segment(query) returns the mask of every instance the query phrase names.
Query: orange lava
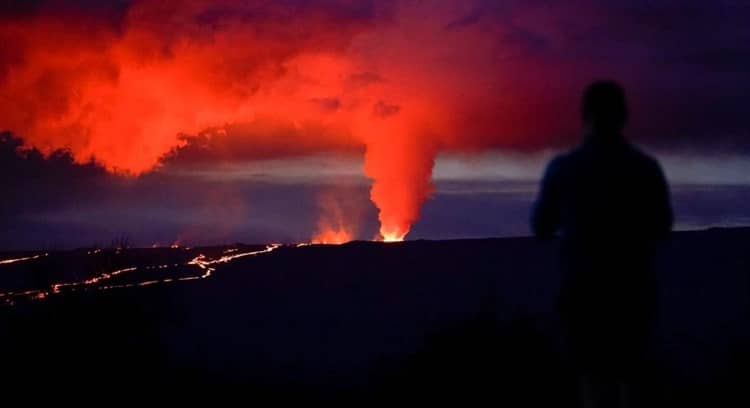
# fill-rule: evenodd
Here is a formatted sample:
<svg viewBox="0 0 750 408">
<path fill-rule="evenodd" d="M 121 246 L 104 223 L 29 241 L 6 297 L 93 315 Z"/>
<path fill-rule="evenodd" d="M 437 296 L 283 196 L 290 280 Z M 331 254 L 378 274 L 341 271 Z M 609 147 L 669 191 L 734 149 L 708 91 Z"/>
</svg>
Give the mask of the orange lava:
<svg viewBox="0 0 750 408">
<path fill-rule="evenodd" d="M 237 249 L 226 249 L 221 257 L 210 259 L 201 254 L 184 264 L 168 264 L 140 266 L 134 266 L 103 273 L 97 276 L 79 281 L 53 283 L 48 289 L 35 289 L 17 292 L 12 291 L 0 292 L 0 301 L 8 305 L 15 305 L 15 299 L 24 298 L 32 300 L 42 300 L 51 295 L 55 295 L 65 292 L 73 292 L 81 290 L 108 290 L 177 282 L 189 281 L 209 278 L 215 271 L 214 265 L 218 264 L 227 263 L 239 258 L 251 256 L 256 256 L 269 253 L 283 246 L 275 243 L 266 245 L 265 249 L 245 252 L 241 252 Z M 143 280 L 131 283 L 113 284 L 106 284 L 106 282 L 117 276 L 142 269 L 147 270 L 174 268 L 178 268 L 186 265 L 199 267 L 201 273 L 197 275 L 185 276 L 170 278 Z"/>
<path fill-rule="evenodd" d="M 317 233 L 312 239 L 311 242 L 314 244 L 332 244 L 336 245 L 346 243 L 352 241 L 352 236 L 350 232 L 346 230 L 342 229 L 337 230 L 329 229 Z"/>
<path fill-rule="evenodd" d="M 399 242 L 404 241 L 405 236 L 405 232 L 404 234 L 393 233 L 395 234 L 389 234 L 387 233 L 382 235 L 382 241 L 385 242 Z"/>
<path fill-rule="evenodd" d="M 32 256 L 26 257 L 17 258 L 5 259 L 0 260 L 0 265 L 5 264 L 10 264 L 14 263 L 27 261 L 37 259 L 49 255 L 46 253 L 42 254 L 40 254 Z"/>
<path fill-rule="evenodd" d="M 317 199 L 319 214 L 317 229 L 311 240 L 311 244 L 341 244 L 352 241 L 356 238 L 358 229 L 359 217 L 362 210 L 359 202 L 353 201 L 347 199 L 351 192 L 343 188 L 333 188 L 319 193 Z"/>
</svg>

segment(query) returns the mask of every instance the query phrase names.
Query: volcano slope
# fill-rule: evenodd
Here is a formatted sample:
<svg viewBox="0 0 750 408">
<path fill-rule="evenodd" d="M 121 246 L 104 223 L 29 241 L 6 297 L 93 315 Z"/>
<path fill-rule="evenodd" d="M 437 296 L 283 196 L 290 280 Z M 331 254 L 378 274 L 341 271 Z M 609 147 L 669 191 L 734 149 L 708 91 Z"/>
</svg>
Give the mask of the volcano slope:
<svg viewBox="0 0 750 408">
<path fill-rule="evenodd" d="M 539 242 L 527 237 L 444 241 L 409 241 L 401 243 L 354 242 L 343 245 L 280 246 L 267 251 L 263 245 L 183 249 L 127 249 L 107 254 L 98 269 L 90 267 L 91 251 L 52 252 L 43 257 L 0 267 L 0 283 L 30 290 L 18 281 L 31 277 L 44 288 L 53 280 L 90 281 L 95 271 L 140 268 L 133 274 L 107 278 L 118 285 L 72 285 L 80 290 L 47 291 L 43 299 L 17 299 L 0 307 L 0 351 L 3 360 L 2 383 L 8 391 L 19 385 L 45 389 L 73 387 L 119 393 L 143 391 L 185 395 L 217 390 L 278 398 L 309 398 L 377 401 L 405 395 L 421 401 L 440 401 L 446 398 L 487 399 L 516 406 L 575 406 L 575 377 L 562 351 L 555 301 L 560 278 L 556 267 L 556 241 Z M 653 370 L 643 379 L 655 401 L 693 406 L 745 397 L 750 355 L 750 229 L 737 228 L 674 233 L 659 256 L 660 312 L 652 347 Z M 211 263 L 225 254 L 259 253 Z M 190 262 L 204 254 L 205 268 Z M 146 265 L 174 265 L 174 270 Z"/>
</svg>

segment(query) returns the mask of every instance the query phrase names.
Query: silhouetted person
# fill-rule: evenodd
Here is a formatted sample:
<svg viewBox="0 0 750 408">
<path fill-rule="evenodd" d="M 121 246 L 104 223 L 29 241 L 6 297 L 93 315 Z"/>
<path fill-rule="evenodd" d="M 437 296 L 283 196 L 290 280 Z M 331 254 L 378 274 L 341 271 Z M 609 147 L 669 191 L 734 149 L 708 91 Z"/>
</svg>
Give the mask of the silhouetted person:
<svg viewBox="0 0 750 408">
<path fill-rule="evenodd" d="M 585 132 L 584 140 L 578 147 L 553 159 L 547 167 L 532 217 L 532 227 L 536 237 L 547 238 L 559 233 L 561 237 L 561 254 L 562 280 L 559 306 L 570 353 L 582 377 L 585 406 L 627 406 L 632 393 L 627 390 L 642 374 L 645 350 L 655 310 L 656 287 L 652 266 L 655 244 L 670 233 L 673 219 L 667 183 L 658 162 L 627 142 L 621 132 L 629 118 L 623 89 L 613 81 L 602 81 L 591 84 L 585 91 L 582 102 L 582 116 Z"/>
</svg>

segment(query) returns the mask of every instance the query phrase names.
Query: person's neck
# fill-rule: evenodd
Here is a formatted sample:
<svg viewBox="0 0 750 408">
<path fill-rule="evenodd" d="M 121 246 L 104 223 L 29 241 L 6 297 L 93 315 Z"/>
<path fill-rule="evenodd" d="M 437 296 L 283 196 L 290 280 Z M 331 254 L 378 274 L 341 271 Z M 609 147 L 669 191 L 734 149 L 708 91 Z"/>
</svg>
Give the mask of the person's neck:
<svg viewBox="0 0 750 408">
<path fill-rule="evenodd" d="M 616 130 L 590 130 L 584 137 L 584 144 L 596 146 L 611 146 L 625 144 L 626 142 L 620 131 Z"/>
</svg>

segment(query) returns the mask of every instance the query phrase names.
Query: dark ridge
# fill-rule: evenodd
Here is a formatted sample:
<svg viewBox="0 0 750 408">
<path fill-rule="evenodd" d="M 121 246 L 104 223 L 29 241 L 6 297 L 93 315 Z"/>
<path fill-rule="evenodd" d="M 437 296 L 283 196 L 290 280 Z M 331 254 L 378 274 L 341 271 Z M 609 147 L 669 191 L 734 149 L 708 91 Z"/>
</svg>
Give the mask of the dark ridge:
<svg viewBox="0 0 750 408">
<path fill-rule="evenodd" d="M 30 384 L 50 390 L 82 389 L 133 395 L 189 396 L 197 394 L 261 398 L 317 400 L 380 404 L 394 400 L 432 403 L 450 401 L 492 401 L 505 406 L 576 406 L 575 377 L 561 351 L 560 326 L 554 306 L 559 278 L 556 268 L 556 244 L 521 237 L 441 241 L 410 241 L 399 243 L 354 242 L 338 246 L 285 246 L 271 252 L 212 265 L 216 269 L 210 278 L 121 289 L 62 292 L 39 301 L 18 301 L 15 305 L 0 307 L 0 379 L 9 392 Z M 750 365 L 750 227 L 674 233 L 665 244 L 659 259 L 660 316 L 653 344 L 652 399 L 659 406 L 748 406 L 746 387 Z M 106 250 L 91 256 L 86 250 L 59 252 L 33 261 L 0 266 L 0 282 L 5 286 L 72 278 L 87 279 L 94 274 L 131 265 L 144 266 L 174 262 L 180 266 L 163 270 L 140 270 L 122 281 L 195 275 L 201 268 L 184 264 L 201 253 L 214 260 L 229 247 Z M 265 246 L 231 246 L 243 251 L 259 250 Z"/>
</svg>

